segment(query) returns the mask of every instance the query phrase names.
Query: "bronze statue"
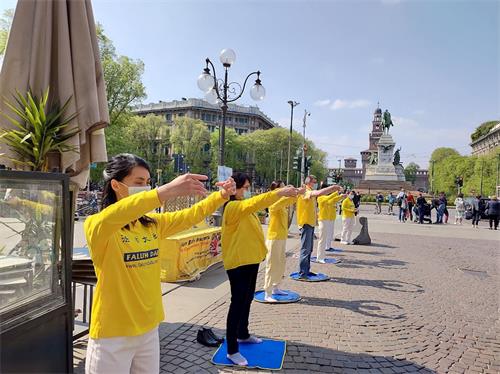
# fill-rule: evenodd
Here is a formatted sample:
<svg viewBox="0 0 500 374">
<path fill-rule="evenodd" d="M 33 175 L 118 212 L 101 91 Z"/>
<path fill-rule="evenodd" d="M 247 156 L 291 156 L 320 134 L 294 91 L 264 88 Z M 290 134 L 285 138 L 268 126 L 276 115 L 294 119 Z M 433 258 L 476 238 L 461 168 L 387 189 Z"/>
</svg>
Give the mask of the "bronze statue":
<svg viewBox="0 0 500 374">
<path fill-rule="evenodd" d="M 394 154 L 394 158 L 393 165 L 395 165 L 396 166 L 401 164 L 400 159 L 400 155 L 401 147 L 397 149 Z"/>
<path fill-rule="evenodd" d="M 382 124 L 384 133 L 388 134 L 391 126 L 394 126 L 394 124 L 392 121 L 390 112 L 386 109 L 384 113 L 383 112 L 383 117 Z"/>
<path fill-rule="evenodd" d="M 371 165 L 376 165 L 378 162 L 378 154 L 377 152 L 373 152 L 370 154 L 369 163 Z"/>
</svg>

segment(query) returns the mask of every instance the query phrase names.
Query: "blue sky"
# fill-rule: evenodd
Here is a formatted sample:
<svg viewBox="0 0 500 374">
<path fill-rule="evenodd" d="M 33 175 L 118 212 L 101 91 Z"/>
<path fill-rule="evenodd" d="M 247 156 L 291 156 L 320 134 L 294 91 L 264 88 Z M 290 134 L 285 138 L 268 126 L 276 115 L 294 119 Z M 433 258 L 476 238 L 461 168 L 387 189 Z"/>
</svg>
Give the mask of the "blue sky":
<svg viewBox="0 0 500 374">
<path fill-rule="evenodd" d="M 273 119 L 284 126 L 289 126 L 290 108 L 286 101 L 292 99 L 301 103 L 296 109 L 294 127 L 300 131 L 304 108 L 312 113 L 308 119 L 306 135 L 329 154 L 329 166 L 338 166 L 337 160 L 347 157 L 360 157 L 359 152 L 367 147 L 373 112 L 379 102 L 382 109 L 389 109 L 396 125 L 391 131 L 398 146 L 402 147 L 402 162 L 406 164 L 413 161 L 426 168 L 431 151 L 440 145 L 453 147 L 463 154 L 470 153 L 469 136 L 476 126 L 487 120 L 500 119 L 499 35 L 500 3 L 496 1 L 420 1 L 388 0 L 353 1 L 123 1 L 93 0 L 94 15 L 116 46 L 118 53 L 143 60 L 145 64 L 144 82 L 148 96 L 145 102 L 203 96 L 196 86 L 196 79 L 203 67 L 205 56 L 217 62 L 220 49 L 229 48 L 236 50 L 237 58 L 229 77 L 241 82 L 248 72 L 259 69 L 268 97 L 257 105 Z M 238 103 L 255 105 L 247 92 Z M 0 10 L 13 6 L 14 0 L 2 0 Z"/>
</svg>

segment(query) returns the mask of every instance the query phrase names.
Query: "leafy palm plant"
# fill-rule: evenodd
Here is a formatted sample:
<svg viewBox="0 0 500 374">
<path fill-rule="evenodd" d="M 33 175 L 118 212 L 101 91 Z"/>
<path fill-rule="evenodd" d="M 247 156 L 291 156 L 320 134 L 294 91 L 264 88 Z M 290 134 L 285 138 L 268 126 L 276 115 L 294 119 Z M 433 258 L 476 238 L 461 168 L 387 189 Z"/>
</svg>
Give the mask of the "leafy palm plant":
<svg viewBox="0 0 500 374">
<path fill-rule="evenodd" d="M 26 166 L 35 171 L 48 171 L 49 163 L 49 155 L 55 152 L 60 153 L 77 150 L 75 148 L 66 144 L 67 140 L 81 132 L 78 128 L 66 132 L 62 131 L 79 115 L 75 113 L 68 116 L 64 116 L 71 100 L 71 96 L 61 108 L 57 103 L 48 107 L 49 87 L 39 99 L 28 90 L 26 97 L 18 91 L 13 95 L 15 102 L 5 100 L 5 104 L 19 119 L 14 118 L 6 113 L 1 113 L 15 128 L 0 131 L 0 137 L 18 157 L 8 159 L 17 165 Z M 3 153 L 0 156 L 6 157 Z"/>
</svg>

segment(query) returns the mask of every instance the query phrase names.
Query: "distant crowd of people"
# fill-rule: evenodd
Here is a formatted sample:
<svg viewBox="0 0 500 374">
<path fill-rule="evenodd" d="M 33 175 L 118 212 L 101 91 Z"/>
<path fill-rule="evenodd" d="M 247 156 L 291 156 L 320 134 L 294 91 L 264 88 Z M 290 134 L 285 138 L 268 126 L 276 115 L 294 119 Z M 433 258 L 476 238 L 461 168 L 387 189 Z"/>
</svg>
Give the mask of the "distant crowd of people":
<svg viewBox="0 0 500 374">
<path fill-rule="evenodd" d="M 398 218 L 400 222 L 412 221 L 421 224 L 426 223 L 443 224 L 447 224 L 449 219 L 448 202 L 445 192 L 441 192 L 435 197 L 427 201 L 423 194 L 419 193 L 416 199 L 412 193 L 401 188 L 400 192 L 396 196 L 391 192 L 385 198 L 379 191 L 376 195 L 376 201 L 375 214 L 382 214 L 382 204 L 387 201 L 388 205 L 387 215 L 395 215 L 394 206 L 399 207 Z M 471 219 L 473 227 L 477 228 L 481 218 L 485 218 L 489 220 L 489 228 L 497 231 L 500 218 L 500 203 L 496 196 L 491 196 L 489 200 L 480 195 L 472 196 L 466 200 L 461 192 L 454 201 L 455 209 L 455 225 L 462 225 L 464 219 Z M 436 211 L 436 219 L 432 223 L 431 213 L 433 209 Z"/>
</svg>

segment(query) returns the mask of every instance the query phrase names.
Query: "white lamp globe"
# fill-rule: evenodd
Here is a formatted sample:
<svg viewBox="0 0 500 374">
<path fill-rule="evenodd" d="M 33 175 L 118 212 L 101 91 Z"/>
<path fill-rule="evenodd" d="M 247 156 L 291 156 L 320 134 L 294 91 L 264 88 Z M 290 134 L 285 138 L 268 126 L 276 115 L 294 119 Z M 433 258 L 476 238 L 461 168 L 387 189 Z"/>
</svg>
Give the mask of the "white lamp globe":
<svg viewBox="0 0 500 374">
<path fill-rule="evenodd" d="M 227 65 L 231 66 L 235 61 L 236 57 L 234 50 L 227 48 L 228 49 L 223 49 L 220 54 L 220 60 L 223 65 Z"/>
<path fill-rule="evenodd" d="M 198 87 L 201 91 L 206 93 L 211 89 L 213 88 L 214 84 L 214 78 L 208 73 L 207 72 L 203 72 L 198 78 L 197 83 Z"/>
<path fill-rule="evenodd" d="M 206 101 L 210 103 L 211 104 L 217 104 L 218 100 L 218 98 L 216 90 L 213 88 L 206 93 L 205 97 Z"/>
<path fill-rule="evenodd" d="M 250 91 L 250 95 L 252 99 L 256 101 L 260 101 L 264 99 L 266 92 L 265 93 L 265 89 L 261 84 L 257 84 L 257 83 L 253 85 Z"/>
</svg>

